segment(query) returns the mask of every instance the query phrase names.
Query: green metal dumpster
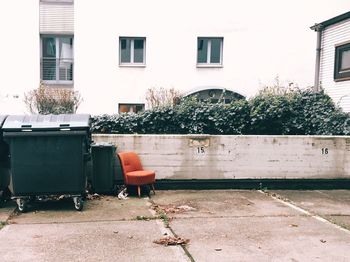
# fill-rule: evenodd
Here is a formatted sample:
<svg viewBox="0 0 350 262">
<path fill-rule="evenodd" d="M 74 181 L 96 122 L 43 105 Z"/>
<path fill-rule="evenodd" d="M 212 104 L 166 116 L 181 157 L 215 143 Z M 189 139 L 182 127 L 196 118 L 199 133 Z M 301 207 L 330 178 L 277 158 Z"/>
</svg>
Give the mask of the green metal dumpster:
<svg viewBox="0 0 350 262">
<path fill-rule="evenodd" d="M 23 115 L 9 116 L 6 120 L 3 126 L 3 133 L 4 139 L 8 142 L 11 156 L 12 190 L 13 197 L 17 200 L 18 209 L 23 212 L 25 210 L 27 201 L 33 197 L 62 195 L 73 198 L 75 209 L 82 210 L 83 206 L 83 202 L 82 198 L 85 194 L 86 178 L 85 167 L 90 154 L 90 144 L 91 140 L 90 127 L 90 115 Z"/>
<path fill-rule="evenodd" d="M 2 203 L 7 197 L 9 191 L 8 187 L 10 182 L 10 167 L 9 152 L 9 148 L 7 144 L 3 139 L 2 128 L 4 122 L 7 116 L 3 115 L 0 115 L 0 203 Z"/>
<path fill-rule="evenodd" d="M 91 148 L 92 162 L 92 177 L 91 179 L 93 192 L 98 193 L 116 193 L 115 174 L 114 176 L 115 171 L 114 164 L 115 166 L 116 152 L 116 148 L 113 144 L 107 143 L 95 143 L 97 144 L 92 144 Z"/>
</svg>

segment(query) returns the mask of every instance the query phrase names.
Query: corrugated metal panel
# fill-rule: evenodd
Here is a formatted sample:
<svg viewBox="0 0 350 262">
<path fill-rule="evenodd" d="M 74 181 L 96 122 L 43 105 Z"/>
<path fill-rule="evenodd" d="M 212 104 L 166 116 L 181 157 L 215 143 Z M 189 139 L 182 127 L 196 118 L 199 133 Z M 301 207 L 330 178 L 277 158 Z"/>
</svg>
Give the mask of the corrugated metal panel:
<svg viewBox="0 0 350 262">
<path fill-rule="evenodd" d="M 320 77 L 321 85 L 337 104 L 339 104 L 346 112 L 350 112 L 350 81 L 334 82 L 334 69 L 335 47 L 336 45 L 350 41 L 350 20 L 346 20 L 328 27 L 323 31 L 322 40 L 322 46 L 320 70 Z"/>
<path fill-rule="evenodd" d="M 54 2 L 40 2 L 40 33 L 44 34 L 48 34 L 52 33 L 55 34 L 74 34 L 74 6 L 72 3 L 62 2 L 52 3 Z"/>
</svg>

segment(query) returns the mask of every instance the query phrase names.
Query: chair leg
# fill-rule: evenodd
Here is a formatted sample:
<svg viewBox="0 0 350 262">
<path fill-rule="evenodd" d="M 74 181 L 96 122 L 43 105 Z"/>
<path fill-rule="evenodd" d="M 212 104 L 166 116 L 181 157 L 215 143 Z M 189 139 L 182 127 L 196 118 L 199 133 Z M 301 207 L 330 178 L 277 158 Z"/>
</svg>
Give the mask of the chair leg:
<svg viewBox="0 0 350 262">
<path fill-rule="evenodd" d="M 137 187 L 139 199 L 141 197 L 141 193 L 140 186 Z"/>
<path fill-rule="evenodd" d="M 155 196 L 155 189 L 154 184 L 151 184 L 152 189 Z"/>
</svg>

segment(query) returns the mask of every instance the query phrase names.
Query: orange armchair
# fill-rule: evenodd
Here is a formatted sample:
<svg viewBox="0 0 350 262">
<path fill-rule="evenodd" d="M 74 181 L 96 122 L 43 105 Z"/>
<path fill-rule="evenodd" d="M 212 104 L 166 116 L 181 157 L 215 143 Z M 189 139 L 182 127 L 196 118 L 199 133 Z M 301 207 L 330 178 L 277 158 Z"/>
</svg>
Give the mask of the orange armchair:
<svg viewBox="0 0 350 262">
<path fill-rule="evenodd" d="M 154 195 L 155 193 L 154 185 L 155 181 L 155 172 L 150 170 L 143 170 L 142 165 L 138 156 L 135 152 L 120 152 L 118 154 L 120 161 L 124 177 L 124 181 L 126 185 L 132 185 L 137 186 L 138 194 L 139 198 L 141 195 L 140 185 L 151 185 Z"/>
</svg>

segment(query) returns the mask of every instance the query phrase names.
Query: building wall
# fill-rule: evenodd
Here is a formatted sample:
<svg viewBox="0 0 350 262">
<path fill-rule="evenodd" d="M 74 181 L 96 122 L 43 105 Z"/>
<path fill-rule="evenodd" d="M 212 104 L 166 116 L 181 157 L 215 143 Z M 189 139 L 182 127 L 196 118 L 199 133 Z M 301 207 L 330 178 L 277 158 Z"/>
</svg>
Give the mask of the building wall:
<svg viewBox="0 0 350 262">
<path fill-rule="evenodd" d="M 201 0 L 183 1 L 163 1 L 159 0 L 141 1 L 135 0 L 118 2 L 111 0 L 91 1 L 92 0 L 75 1 L 75 88 L 81 92 L 84 100 L 78 112 L 95 114 L 106 113 L 117 113 L 119 103 L 136 103 L 145 102 L 145 93 L 148 88 L 155 87 L 174 88 L 184 92 L 200 86 L 215 86 L 234 90 L 248 96 L 255 94 L 260 86 L 275 78 L 278 73 L 281 78 L 297 82 L 303 87 L 307 85 L 299 81 L 298 75 L 306 73 L 296 55 L 306 46 L 300 41 L 291 41 L 292 35 L 301 28 L 310 36 L 310 47 L 313 42 L 313 36 L 308 30 L 306 24 L 295 26 L 300 20 L 290 23 L 283 13 L 275 12 L 267 16 L 259 10 L 265 7 L 264 2 L 256 1 L 254 10 L 248 5 L 235 4 L 231 1 L 221 1 L 217 2 Z M 146 37 L 146 68 L 119 67 L 119 36 L 135 36 Z M 223 50 L 223 68 L 196 68 L 197 40 L 199 36 L 211 36 L 224 37 Z M 297 64 L 297 70 L 287 69 L 293 64 Z M 310 66 L 310 83 L 312 80 L 312 66 Z M 313 53 L 310 53 L 310 62 L 313 62 Z M 283 48 L 292 43 L 293 48 Z M 286 23 L 282 30 L 282 23 Z"/>
<path fill-rule="evenodd" d="M 330 26 L 325 29 L 322 33 L 321 55 L 320 74 L 320 81 L 321 85 L 332 98 L 334 102 L 340 105 L 346 112 L 350 112 L 350 80 L 344 81 L 334 82 L 334 71 L 335 49 L 335 45 L 337 45 L 348 42 L 350 41 L 350 19 L 338 23 Z"/>
<path fill-rule="evenodd" d="M 94 142 L 111 142 L 117 146 L 117 151 L 134 151 L 139 154 L 145 169 L 155 170 L 157 179 L 207 179 L 280 178 L 350 178 L 350 138 L 329 136 L 221 136 L 189 135 L 93 135 Z"/>
<path fill-rule="evenodd" d="M 178 4 L 175 2 L 153 1 L 125 1 L 119 5 L 115 5 L 114 1 L 102 1 L 97 5 L 92 1 L 75 1 L 76 18 L 75 43 L 75 87 L 83 94 L 84 102 L 81 107 L 81 112 L 105 113 L 116 113 L 118 103 L 144 103 L 147 88 L 156 87 L 173 88 L 183 91 L 199 86 L 218 86 L 227 88 L 240 86 L 243 93 L 245 85 L 242 81 L 239 68 L 244 62 L 240 57 L 237 48 L 241 44 L 238 40 L 241 33 L 231 33 L 226 24 L 229 17 L 214 19 L 208 14 L 212 11 L 209 7 L 204 9 L 200 14 L 195 12 L 191 3 L 186 10 L 183 4 Z M 223 58 L 224 68 L 196 68 L 197 36 L 215 36 L 224 37 Z M 135 36 L 146 37 L 146 67 L 119 67 L 119 36 Z M 94 10 L 93 16 L 84 10 Z"/>
<path fill-rule="evenodd" d="M 3 38 L 0 42 L 0 68 L 2 80 L 0 91 L 0 113 L 28 113 L 23 102 L 23 93 L 38 87 L 40 82 L 40 33 L 56 33 L 61 30 L 62 35 L 70 32 L 74 20 L 74 88 L 82 93 L 84 101 L 79 111 L 93 114 L 117 113 L 118 103 L 133 103 L 144 102 L 146 90 L 151 87 L 172 87 L 185 92 L 197 87 L 206 86 L 214 86 L 233 90 L 246 95 L 254 95 L 261 86 L 272 83 L 277 74 L 281 80 L 292 81 L 303 87 L 312 84 L 313 74 L 314 56 L 313 52 L 314 36 L 307 26 L 315 9 L 304 8 L 305 5 L 314 7 L 314 3 L 286 3 L 279 1 L 255 1 L 253 9 L 250 3 L 235 3 L 229 0 L 224 0 L 215 2 L 208 0 L 179 1 L 143 0 L 118 1 L 112 0 L 75 0 L 73 9 L 57 4 L 55 9 L 50 10 L 43 6 L 39 6 L 40 0 L 8 0 L 0 2 L 0 20 Z M 146 36 L 146 68 L 122 68 L 118 66 L 119 36 Z M 217 36 L 224 37 L 223 68 L 196 68 L 197 36 Z M 40 22 L 57 22 L 61 25 L 40 26 Z M 297 10 L 300 19 L 295 19 L 295 13 L 290 9 Z M 40 17 L 39 10 L 42 14 L 46 14 L 46 18 Z M 300 64 L 300 54 L 305 58 Z M 75 20 L 70 17 L 73 11 Z"/>
</svg>

